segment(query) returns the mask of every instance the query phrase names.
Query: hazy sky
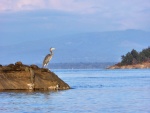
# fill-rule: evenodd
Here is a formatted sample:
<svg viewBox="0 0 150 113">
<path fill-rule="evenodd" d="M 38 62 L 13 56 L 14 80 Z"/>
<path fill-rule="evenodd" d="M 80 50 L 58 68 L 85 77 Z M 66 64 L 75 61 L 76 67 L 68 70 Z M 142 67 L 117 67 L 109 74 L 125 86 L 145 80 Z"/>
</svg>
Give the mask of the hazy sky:
<svg viewBox="0 0 150 113">
<path fill-rule="evenodd" d="M 13 51 L 17 51 L 15 50 L 21 48 L 19 47 L 13 49 L 11 45 L 18 44 L 25 44 L 25 41 L 31 41 L 32 43 L 37 42 L 34 40 L 41 40 L 41 38 L 44 42 L 47 38 L 50 43 L 52 39 L 59 36 L 61 37 L 70 34 L 82 33 L 91 32 L 116 31 L 121 30 L 134 29 L 146 31 L 150 32 L 150 0 L 0 0 L 0 46 L 2 51 L 7 52 L 12 56 L 11 52 L 9 48 Z M 123 36 L 127 38 L 128 44 L 132 48 L 136 48 L 133 43 L 135 42 L 133 40 L 132 43 L 129 36 Z M 141 49 L 142 49 L 141 43 L 147 45 L 148 41 L 143 38 L 142 42 L 135 45 L 140 45 Z M 4 59 L 8 58 L 1 54 L 0 58 Z M 14 53 L 14 61 L 19 59 L 15 58 L 15 54 Z M 43 48 L 47 46 L 41 44 Z M 106 48 L 111 50 L 112 52 L 111 47 Z M 124 50 L 122 54 L 126 54 Z M 68 35 L 71 36 L 77 36 L 75 35 Z M 119 55 L 116 57 L 120 57 L 120 53 Z M 56 41 L 60 44 L 61 42 Z M 95 48 L 96 50 L 99 48 Z M 30 50 L 30 48 L 27 49 Z M 23 53 L 28 54 L 29 53 Z M 30 52 L 32 51 L 27 51 Z M 20 52 L 22 54 L 20 50 Z"/>
<path fill-rule="evenodd" d="M 138 29 L 148 31 L 150 31 L 150 0 L 0 0 L 0 29 L 1 37 L 5 38 L 13 36 L 15 42 L 15 37 L 19 37 L 21 33 L 28 35 L 33 34 L 33 35 L 40 32 L 44 34 L 49 34 L 53 35 L 57 34 L 68 34 L 82 32 L 94 32 L 118 30 L 134 29 Z M 35 38 L 40 38 L 39 36 Z"/>
</svg>

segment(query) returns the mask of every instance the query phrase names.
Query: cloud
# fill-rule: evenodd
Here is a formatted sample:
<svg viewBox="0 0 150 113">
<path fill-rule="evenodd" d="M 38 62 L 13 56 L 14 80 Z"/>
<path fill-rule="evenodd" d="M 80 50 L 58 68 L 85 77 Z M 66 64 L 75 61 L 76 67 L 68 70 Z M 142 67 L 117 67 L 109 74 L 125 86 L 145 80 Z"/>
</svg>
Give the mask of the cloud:
<svg viewBox="0 0 150 113">
<path fill-rule="evenodd" d="M 52 9 L 64 11 L 71 12 L 76 12 L 80 13 L 78 12 L 83 13 L 93 13 L 94 11 L 92 7 L 94 6 L 93 2 L 89 2 L 88 0 L 87 1 L 81 0 L 82 1 L 70 0 L 49 0 L 49 5 Z"/>
<path fill-rule="evenodd" d="M 12 0 L 14 1 L 10 0 L 1 0 L 0 5 L 0 12 L 4 12 L 8 11 L 12 12 L 16 11 L 31 10 L 37 10 L 42 9 L 55 10 L 60 11 L 73 12 L 88 13 L 92 13 L 93 11 L 94 10 L 90 8 L 93 7 L 93 3 L 88 1 L 80 0 L 82 1 L 70 0 Z"/>
<path fill-rule="evenodd" d="M 10 0 L 1 0 L 0 5 L 1 6 L 0 11 L 3 12 L 13 12 L 17 11 L 30 10 L 41 9 L 45 7 L 44 4 L 45 3 L 41 0 L 12 0 L 14 1 Z"/>
<path fill-rule="evenodd" d="M 42 18 L 47 18 L 47 20 L 51 20 L 51 18 L 52 17 L 48 17 L 49 15 L 53 16 L 52 18 L 56 18 L 57 22 L 56 23 L 60 24 L 59 21 L 63 22 L 62 21 L 63 19 L 67 20 L 65 24 L 71 24 L 71 21 L 75 26 L 79 25 L 79 28 L 87 29 L 92 30 L 101 30 L 105 31 L 112 30 L 116 30 L 135 29 L 150 30 L 150 1 L 148 0 L 123 0 L 72 0 L 1 0 L 0 3 L 0 15 L 9 12 L 22 12 L 34 12 L 38 15 L 39 14 L 40 15 L 39 19 Z M 30 15 L 25 15 L 29 17 L 28 18 L 32 17 L 33 19 L 33 15 L 29 14 Z M 3 19 L 4 21 L 8 19 L 9 18 L 0 18 L 1 20 Z M 39 13 L 43 10 L 44 16 Z M 47 14 L 44 13 L 45 11 Z"/>
<path fill-rule="evenodd" d="M 131 0 L 133 1 L 127 0 L 123 1 L 119 0 L 91 0 L 93 1 L 89 0 L 1 0 L 0 3 L 0 12 L 10 11 L 14 11 L 31 10 L 38 10 L 43 9 L 54 10 L 70 12 L 87 13 L 93 13 L 97 12 L 100 14 L 101 14 L 106 17 L 110 17 L 115 14 L 117 14 L 114 16 L 118 16 L 119 13 L 122 16 L 127 14 L 131 14 L 146 10 L 148 8 L 150 8 L 150 1 L 148 0 L 144 0 L 144 3 L 143 0 Z"/>
</svg>

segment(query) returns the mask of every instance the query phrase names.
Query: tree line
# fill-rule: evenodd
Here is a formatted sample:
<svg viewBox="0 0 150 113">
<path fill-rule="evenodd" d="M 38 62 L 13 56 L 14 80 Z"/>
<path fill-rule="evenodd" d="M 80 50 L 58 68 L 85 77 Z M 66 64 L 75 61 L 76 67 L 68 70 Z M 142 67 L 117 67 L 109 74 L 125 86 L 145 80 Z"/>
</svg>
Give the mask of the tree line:
<svg viewBox="0 0 150 113">
<path fill-rule="evenodd" d="M 149 47 L 145 49 L 144 48 L 141 52 L 137 52 L 134 48 L 131 52 L 129 52 L 125 55 L 123 55 L 121 56 L 122 60 L 120 64 L 123 65 L 129 65 L 136 64 L 144 62 L 150 62 L 150 47 Z"/>
</svg>

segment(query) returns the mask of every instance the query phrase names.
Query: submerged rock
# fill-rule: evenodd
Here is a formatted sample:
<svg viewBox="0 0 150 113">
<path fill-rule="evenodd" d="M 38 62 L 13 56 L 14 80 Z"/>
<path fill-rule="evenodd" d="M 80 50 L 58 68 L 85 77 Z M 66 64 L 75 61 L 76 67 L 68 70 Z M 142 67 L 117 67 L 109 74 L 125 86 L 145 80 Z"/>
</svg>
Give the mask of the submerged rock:
<svg viewBox="0 0 150 113">
<path fill-rule="evenodd" d="M 16 62 L 14 66 L 14 64 L 10 64 L 6 66 L 0 66 L 0 90 L 35 90 L 55 90 L 59 89 L 62 90 L 69 89 L 70 87 L 69 85 L 62 80 L 54 73 L 47 69 L 43 68 L 39 68 L 39 67 L 35 65 L 30 65 L 32 66 L 25 65 L 20 62 Z"/>
</svg>

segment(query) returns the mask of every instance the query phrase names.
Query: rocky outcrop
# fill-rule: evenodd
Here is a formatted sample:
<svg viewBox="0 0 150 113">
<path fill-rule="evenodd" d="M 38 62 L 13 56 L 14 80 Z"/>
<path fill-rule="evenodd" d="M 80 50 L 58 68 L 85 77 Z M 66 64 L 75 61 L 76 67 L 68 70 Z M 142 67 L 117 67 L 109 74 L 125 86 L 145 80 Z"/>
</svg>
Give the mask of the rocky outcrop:
<svg viewBox="0 0 150 113">
<path fill-rule="evenodd" d="M 106 69 L 139 69 L 150 68 L 150 62 L 144 62 L 142 63 L 130 65 L 121 65 L 117 64 L 109 67 Z"/>
<path fill-rule="evenodd" d="M 62 90 L 69 89 L 70 87 L 69 85 L 62 80 L 54 73 L 47 69 L 43 68 L 39 68 L 38 66 L 34 65 L 30 65 L 30 66 L 22 64 L 21 62 L 17 62 L 14 64 L 10 64 L 6 66 L 4 66 L 0 65 L 0 90 Z"/>
</svg>

